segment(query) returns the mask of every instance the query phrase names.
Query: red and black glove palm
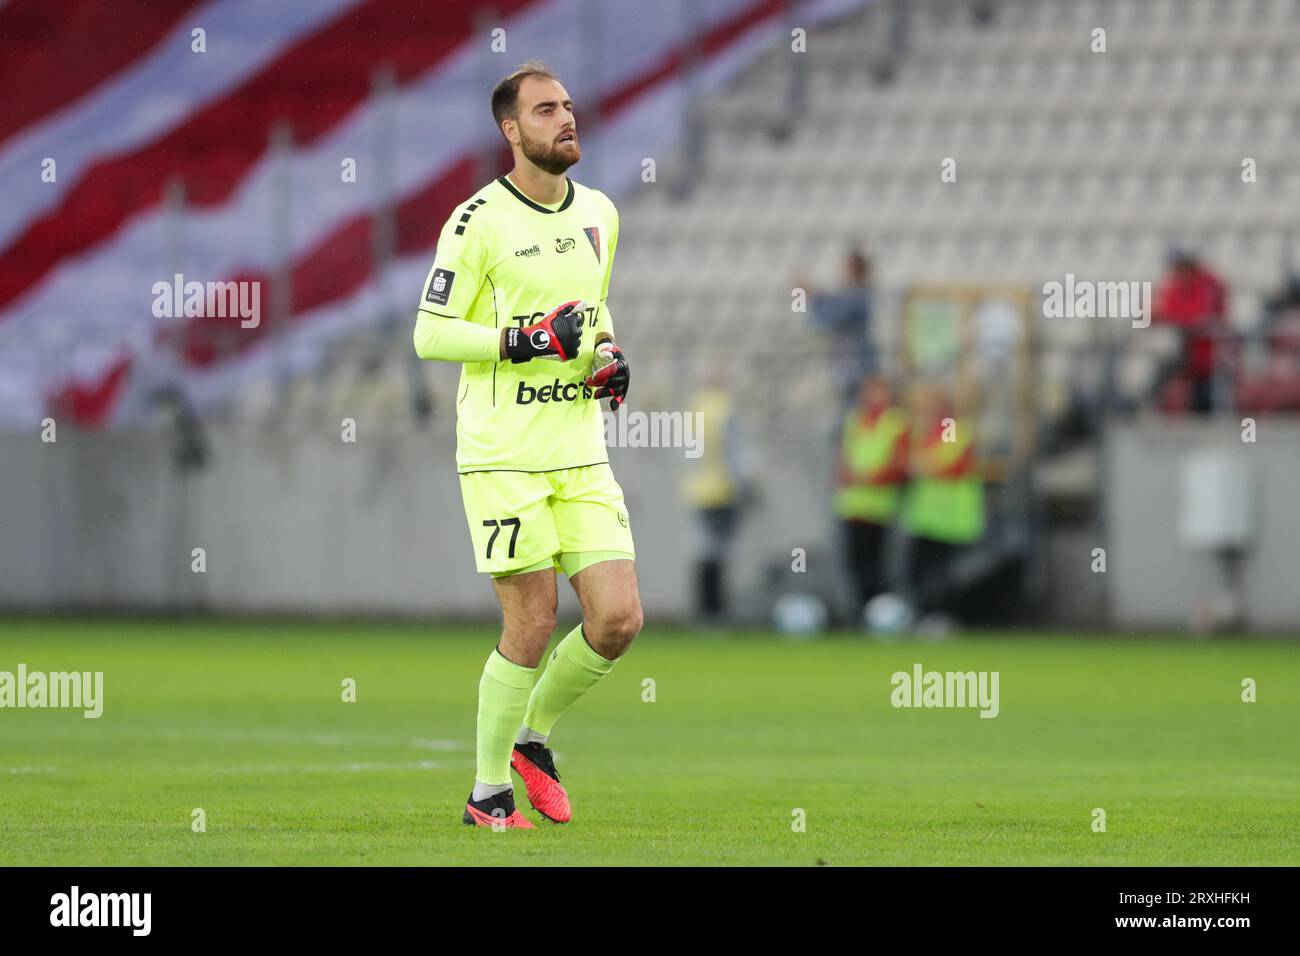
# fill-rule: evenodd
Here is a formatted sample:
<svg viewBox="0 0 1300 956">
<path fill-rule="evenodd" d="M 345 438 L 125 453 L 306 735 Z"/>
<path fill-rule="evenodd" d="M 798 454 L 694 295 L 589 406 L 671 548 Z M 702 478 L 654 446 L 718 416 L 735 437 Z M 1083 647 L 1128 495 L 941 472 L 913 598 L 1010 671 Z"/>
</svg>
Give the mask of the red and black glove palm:
<svg viewBox="0 0 1300 956">
<path fill-rule="evenodd" d="M 630 379 L 630 368 L 625 355 L 619 346 L 610 339 L 597 345 L 597 349 L 607 349 L 613 360 L 590 375 L 584 383 L 588 386 L 597 388 L 593 398 L 599 399 L 610 396 L 610 410 L 614 412 L 625 399 Z"/>
</svg>

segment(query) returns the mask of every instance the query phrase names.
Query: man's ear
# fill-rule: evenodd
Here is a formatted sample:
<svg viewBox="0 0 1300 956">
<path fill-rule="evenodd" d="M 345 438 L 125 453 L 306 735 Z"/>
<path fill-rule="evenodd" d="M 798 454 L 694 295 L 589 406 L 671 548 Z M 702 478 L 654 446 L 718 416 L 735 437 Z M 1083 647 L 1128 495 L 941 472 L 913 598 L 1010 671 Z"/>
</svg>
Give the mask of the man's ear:
<svg viewBox="0 0 1300 956">
<path fill-rule="evenodd" d="M 501 129 L 508 143 L 514 145 L 518 145 L 517 138 L 518 126 L 517 121 L 510 119 L 502 120 Z"/>
</svg>

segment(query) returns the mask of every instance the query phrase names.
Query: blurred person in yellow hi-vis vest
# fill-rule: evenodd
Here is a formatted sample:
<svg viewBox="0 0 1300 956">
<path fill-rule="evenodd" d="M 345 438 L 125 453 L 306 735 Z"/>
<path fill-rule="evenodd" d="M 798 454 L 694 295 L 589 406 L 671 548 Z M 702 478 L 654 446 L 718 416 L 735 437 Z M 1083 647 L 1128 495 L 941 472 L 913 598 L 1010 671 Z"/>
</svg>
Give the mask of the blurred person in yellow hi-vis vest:
<svg viewBox="0 0 1300 956">
<path fill-rule="evenodd" d="M 984 533 L 986 516 L 983 484 L 976 460 L 971 419 L 957 417 L 943 388 L 925 383 L 914 390 L 914 428 L 910 445 L 909 466 L 910 481 L 903 507 L 902 524 L 912 539 L 911 581 L 914 603 L 919 614 L 944 612 L 953 594 L 952 571 L 955 560 L 964 548 L 978 542 Z"/>
<path fill-rule="evenodd" d="M 861 381 L 857 404 L 846 413 L 837 460 L 834 511 L 840 523 L 844 553 L 859 611 L 873 596 L 886 590 L 885 571 L 885 552 L 888 530 L 898 511 L 907 470 L 909 428 L 906 412 L 897 406 L 888 380 L 872 375 Z"/>
<path fill-rule="evenodd" d="M 700 455 L 688 460 L 683 490 L 696 521 L 695 569 L 695 606 L 697 617 L 706 622 L 720 622 L 727 614 L 726 576 L 725 571 L 728 546 L 738 529 L 742 512 L 754 498 L 747 444 L 732 402 L 729 373 L 724 369 L 715 371 L 715 381 L 696 392 L 689 406 L 699 417 Z"/>
</svg>

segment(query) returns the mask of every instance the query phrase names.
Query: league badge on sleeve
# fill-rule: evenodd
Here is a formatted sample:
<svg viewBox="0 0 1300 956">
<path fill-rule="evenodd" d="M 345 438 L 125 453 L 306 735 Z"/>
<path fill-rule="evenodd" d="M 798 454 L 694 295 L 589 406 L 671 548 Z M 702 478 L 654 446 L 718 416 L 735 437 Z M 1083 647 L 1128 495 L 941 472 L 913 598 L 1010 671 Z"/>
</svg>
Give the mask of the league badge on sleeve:
<svg viewBox="0 0 1300 956">
<path fill-rule="evenodd" d="M 426 296 L 426 302 L 445 306 L 448 302 L 454 278 L 454 272 L 439 268 L 434 271 Z"/>
</svg>

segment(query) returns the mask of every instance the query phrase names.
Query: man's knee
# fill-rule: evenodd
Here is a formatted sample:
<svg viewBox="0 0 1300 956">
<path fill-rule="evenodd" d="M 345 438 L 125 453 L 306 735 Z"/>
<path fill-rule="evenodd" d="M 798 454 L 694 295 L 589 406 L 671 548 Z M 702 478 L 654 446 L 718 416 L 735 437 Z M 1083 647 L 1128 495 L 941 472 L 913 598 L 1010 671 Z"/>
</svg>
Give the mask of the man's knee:
<svg viewBox="0 0 1300 956">
<path fill-rule="evenodd" d="M 597 651 L 612 659 L 622 655 L 643 627 L 643 614 L 639 601 L 611 609 L 589 625 L 589 636 L 598 640 Z"/>
</svg>

